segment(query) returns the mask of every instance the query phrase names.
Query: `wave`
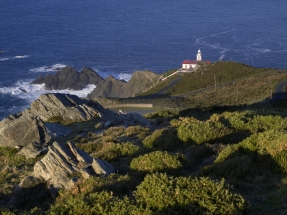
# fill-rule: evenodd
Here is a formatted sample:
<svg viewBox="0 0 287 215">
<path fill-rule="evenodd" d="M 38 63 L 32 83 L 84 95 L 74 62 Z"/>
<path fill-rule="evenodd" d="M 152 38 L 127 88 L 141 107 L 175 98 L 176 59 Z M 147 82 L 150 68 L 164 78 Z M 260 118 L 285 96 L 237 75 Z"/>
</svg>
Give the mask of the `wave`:
<svg viewBox="0 0 287 215">
<path fill-rule="evenodd" d="M 15 59 L 21 59 L 31 57 L 28 55 L 18 55 L 13 58 Z"/>
<path fill-rule="evenodd" d="M 264 49 L 260 48 L 262 49 L 258 48 L 252 48 L 254 52 L 255 51 L 258 53 L 267 53 L 272 51 L 269 49 Z"/>
<path fill-rule="evenodd" d="M 49 66 L 45 66 L 33 68 L 28 71 L 35 72 L 53 72 L 58 71 L 65 67 L 67 65 L 61 64 L 56 64 Z"/>
<path fill-rule="evenodd" d="M 9 60 L 9 58 L 0 58 L 0 61 L 5 61 Z"/>
<path fill-rule="evenodd" d="M 85 88 L 81 90 L 78 91 L 74 90 L 45 90 L 44 88 L 45 84 L 36 84 L 38 85 L 28 84 L 31 82 L 25 81 L 17 81 L 14 86 L 8 87 L 4 87 L 0 88 L 0 94 L 6 94 L 17 98 L 26 100 L 30 102 L 31 102 L 37 99 L 41 95 L 47 93 L 57 93 L 70 94 L 77 95 L 77 96 L 85 98 L 90 93 L 91 93 L 96 86 L 94 85 L 89 85 Z"/>
</svg>

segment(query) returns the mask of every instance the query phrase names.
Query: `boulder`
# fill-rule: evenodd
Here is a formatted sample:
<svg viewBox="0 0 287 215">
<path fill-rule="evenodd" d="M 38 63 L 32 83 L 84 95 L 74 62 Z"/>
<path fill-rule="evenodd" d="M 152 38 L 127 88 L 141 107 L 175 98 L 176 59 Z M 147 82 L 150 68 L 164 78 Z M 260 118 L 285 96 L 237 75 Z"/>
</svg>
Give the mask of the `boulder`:
<svg viewBox="0 0 287 215">
<path fill-rule="evenodd" d="M 76 71 L 75 69 L 69 66 L 66 66 L 59 71 L 55 74 L 47 74 L 44 78 L 43 76 L 39 76 L 36 80 L 33 81 L 29 84 L 45 84 L 45 89 L 47 90 L 60 89 L 58 90 L 67 89 L 80 90 L 84 88 L 89 84 L 93 84 L 96 85 L 101 81 L 104 79 L 93 70 L 90 68 L 86 67 L 85 66 L 81 72 Z"/>
<path fill-rule="evenodd" d="M 47 143 L 51 140 L 51 136 L 48 133 L 43 121 L 37 116 L 30 114 L 27 110 L 20 113 L 13 115 L 11 115 L 4 119 L 0 123 L 0 146 L 7 146 L 11 147 L 22 146 L 26 146 L 31 143 L 38 143 L 42 144 Z"/>
<path fill-rule="evenodd" d="M 108 175 L 115 172 L 114 167 L 107 162 L 102 160 L 96 159 L 91 156 L 85 152 L 75 147 L 73 143 L 69 142 L 65 143 L 55 142 L 49 148 L 47 155 L 42 159 L 35 164 L 34 169 L 34 175 L 37 177 L 41 177 L 51 184 L 54 188 L 59 189 L 65 188 L 66 189 L 70 189 L 74 186 L 76 182 L 79 177 L 87 178 L 93 175 Z"/>
<path fill-rule="evenodd" d="M 27 159 L 31 158 L 35 158 L 48 152 L 48 147 L 49 146 L 38 143 L 31 143 L 21 149 L 18 154 L 21 155 L 25 156 Z"/>
</svg>

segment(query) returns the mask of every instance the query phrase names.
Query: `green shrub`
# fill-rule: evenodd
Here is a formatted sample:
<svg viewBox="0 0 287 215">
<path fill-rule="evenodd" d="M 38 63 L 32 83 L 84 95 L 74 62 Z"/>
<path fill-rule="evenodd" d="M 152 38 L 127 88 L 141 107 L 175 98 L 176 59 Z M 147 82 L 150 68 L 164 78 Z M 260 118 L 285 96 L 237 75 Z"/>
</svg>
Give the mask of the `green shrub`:
<svg viewBox="0 0 287 215">
<path fill-rule="evenodd" d="M 268 115 L 258 115 L 250 111 L 247 111 L 243 112 L 223 112 L 225 113 L 219 115 L 217 114 L 212 115 L 211 118 L 214 121 L 220 121 L 226 125 L 237 130 L 247 130 L 252 132 L 253 133 L 259 132 L 266 131 L 270 129 L 283 129 L 287 128 L 287 119 L 280 116 Z"/>
<path fill-rule="evenodd" d="M 130 214 L 134 215 L 139 214 L 147 215 L 152 214 L 149 210 L 143 208 L 136 205 L 134 201 L 130 200 L 126 197 L 122 199 L 114 196 L 112 192 L 103 191 L 101 192 L 96 192 L 90 193 L 85 196 L 77 196 L 71 197 L 63 204 L 58 204 L 51 206 L 51 207 L 47 214 L 49 215 L 68 214 L 79 215 L 86 214 L 109 215 L 119 215 Z"/>
<path fill-rule="evenodd" d="M 183 214 L 233 214 L 242 210 L 245 208 L 245 200 L 238 194 L 233 194 L 225 183 L 223 179 L 220 181 L 214 181 L 208 178 L 196 178 L 194 179 L 190 177 L 187 178 L 183 177 L 174 178 L 162 173 L 155 173 L 157 174 L 147 175 L 142 183 L 137 188 L 135 192 L 135 198 L 138 203 L 154 211 L 162 211 L 163 213 L 176 214 L 180 213 Z"/>
<path fill-rule="evenodd" d="M 241 143 L 227 146 L 218 156 L 213 164 L 205 169 L 204 170 L 204 175 L 220 177 L 225 177 L 237 184 L 240 184 L 240 179 L 244 180 L 247 183 L 253 183 L 253 178 L 261 176 L 265 177 L 270 174 L 287 173 L 287 161 L 286 157 L 287 153 L 287 131 L 270 130 L 262 133 L 256 133 L 242 141 Z"/>
<path fill-rule="evenodd" d="M 215 141 L 221 142 L 223 137 L 232 133 L 234 131 L 224 126 L 225 125 L 220 122 L 208 121 L 203 121 L 195 120 L 193 117 L 189 122 L 189 119 L 184 119 L 180 124 L 180 125 L 178 129 L 178 135 L 179 139 L 185 142 L 191 141 L 193 143 L 199 144 L 211 142 L 217 142 Z"/>
<path fill-rule="evenodd" d="M 111 151 L 115 152 L 118 156 L 118 157 L 129 156 L 134 155 L 132 154 L 136 153 L 139 149 L 140 148 L 132 143 L 128 142 L 124 143 L 122 143 L 110 145 L 108 150 Z"/>
<path fill-rule="evenodd" d="M 163 129 L 155 130 L 151 135 L 146 137 L 143 141 L 143 145 L 148 148 L 154 148 L 164 150 L 171 150 L 176 148 L 180 148 L 182 145 L 182 141 L 179 140 L 177 136 L 177 132 L 175 129 L 171 128 L 165 128 Z"/>
<path fill-rule="evenodd" d="M 166 171 L 171 170 L 176 170 L 182 168 L 182 163 L 184 159 L 184 156 L 180 154 L 171 155 L 165 151 L 164 152 L 160 151 L 155 151 L 150 153 L 137 157 L 139 158 L 135 158 L 131 161 L 130 168 L 134 170 L 146 172 Z"/>
</svg>

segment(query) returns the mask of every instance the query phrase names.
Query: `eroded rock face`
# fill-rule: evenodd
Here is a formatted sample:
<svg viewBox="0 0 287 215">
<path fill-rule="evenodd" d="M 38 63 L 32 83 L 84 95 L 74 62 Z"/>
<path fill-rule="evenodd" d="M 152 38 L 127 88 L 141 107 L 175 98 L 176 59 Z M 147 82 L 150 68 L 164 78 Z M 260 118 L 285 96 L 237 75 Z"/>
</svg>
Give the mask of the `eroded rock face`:
<svg viewBox="0 0 287 215">
<path fill-rule="evenodd" d="M 30 84 L 45 84 L 45 89 L 49 90 L 62 89 L 67 89 L 80 90 L 84 88 L 89 84 L 93 84 L 96 85 L 101 81 L 104 79 L 93 70 L 90 68 L 86 67 L 85 66 L 81 72 L 76 71 L 75 69 L 69 66 L 65 66 L 61 71 L 59 71 L 55 74 L 48 74 L 44 77 L 40 76 Z"/>
<path fill-rule="evenodd" d="M 98 83 L 97 87 L 87 96 L 91 98 L 102 97 L 113 97 L 126 98 L 135 96 L 137 93 L 144 92 L 148 90 L 154 86 L 160 81 L 161 77 L 161 76 L 157 74 L 150 71 L 135 71 L 132 75 L 130 81 L 126 82 L 122 80 L 115 79 L 114 77 L 110 76 Z"/>
<path fill-rule="evenodd" d="M 51 136 L 49 135 L 45 126 L 42 120 L 38 117 L 31 114 L 27 111 L 22 112 L 14 115 L 11 115 L 4 119 L 0 123 L 0 146 L 7 146 L 11 147 L 20 146 L 25 146 L 29 144 L 34 142 L 43 144 L 47 143 L 51 140 Z"/>
<path fill-rule="evenodd" d="M 37 177 L 41 177 L 58 189 L 62 189 L 63 188 L 68 189 L 72 188 L 77 180 L 77 175 L 86 178 L 92 175 L 108 175 L 115 172 L 114 167 L 107 162 L 102 160 L 96 159 L 91 156 L 85 152 L 75 147 L 71 142 L 63 143 L 54 142 L 49 148 L 47 155 L 41 160 L 36 163 L 34 167 L 34 175 Z"/>
<path fill-rule="evenodd" d="M 103 120 L 107 119 L 106 114 L 108 113 L 99 103 L 86 100 L 80 98 L 74 95 L 57 93 L 55 94 L 45 94 L 41 95 L 38 99 L 31 103 L 30 110 L 31 113 L 38 116 L 43 120 L 46 121 L 52 118 L 56 119 L 58 118 L 64 121 L 83 121 L 90 120 L 96 117 L 102 118 Z"/>
</svg>

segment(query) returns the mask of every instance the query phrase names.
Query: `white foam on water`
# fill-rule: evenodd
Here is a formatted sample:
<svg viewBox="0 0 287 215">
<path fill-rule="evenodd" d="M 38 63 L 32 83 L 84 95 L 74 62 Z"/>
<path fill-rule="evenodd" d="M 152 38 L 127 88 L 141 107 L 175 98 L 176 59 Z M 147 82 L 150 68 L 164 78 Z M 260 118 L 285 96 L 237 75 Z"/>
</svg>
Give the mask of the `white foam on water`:
<svg viewBox="0 0 287 215">
<path fill-rule="evenodd" d="M 120 73 L 118 76 L 120 80 L 122 80 L 129 81 L 132 75 L 133 74 L 127 73 Z"/>
<path fill-rule="evenodd" d="M 117 79 L 122 80 L 124 80 L 128 82 L 130 79 L 132 75 L 131 73 L 125 72 L 120 72 L 108 71 L 104 72 L 106 71 L 101 71 L 97 69 L 93 68 L 91 68 L 95 71 L 103 78 L 105 78 L 111 75 Z"/>
<path fill-rule="evenodd" d="M 0 61 L 5 61 L 9 60 L 9 58 L 0 58 Z"/>
<path fill-rule="evenodd" d="M 15 59 L 19 59 L 31 57 L 28 55 L 18 55 L 13 58 Z"/>
<path fill-rule="evenodd" d="M 196 43 L 200 45 L 203 45 L 211 47 L 211 48 L 219 50 L 220 55 L 219 58 L 220 61 L 223 60 L 226 55 L 226 52 L 230 50 L 230 49 L 223 46 L 218 43 L 215 43 L 211 44 L 205 41 L 204 39 L 217 36 L 219 35 L 226 34 L 232 32 L 236 30 L 236 28 L 234 28 L 230 30 L 227 30 L 217 33 L 212 34 L 208 36 L 206 36 L 199 38 L 196 39 Z"/>
<path fill-rule="evenodd" d="M 61 64 L 56 64 L 49 66 L 45 66 L 33 68 L 29 70 L 29 71 L 37 73 L 40 72 L 54 72 L 60 70 L 66 66 L 67 65 Z"/>
<path fill-rule="evenodd" d="M 269 49 L 255 48 L 253 48 L 251 49 L 260 54 L 263 53 L 267 53 L 272 51 Z"/>
<path fill-rule="evenodd" d="M 38 85 L 28 84 L 31 82 L 25 81 L 17 81 L 14 86 L 10 87 L 4 87 L 0 88 L 0 93 L 3 94 L 7 94 L 14 97 L 23 99 L 29 102 L 31 102 L 39 98 L 40 95 L 47 93 L 56 93 L 71 94 L 76 95 L 83 98 L 87 97 L 88 94 L 91 93 L 96 86 L 94 85 L 89 85 L 85 88 L 81 90 L 78 91 L 74 90 L 44 90 L 45 84 L 36 84 Z"/>
</svg>

